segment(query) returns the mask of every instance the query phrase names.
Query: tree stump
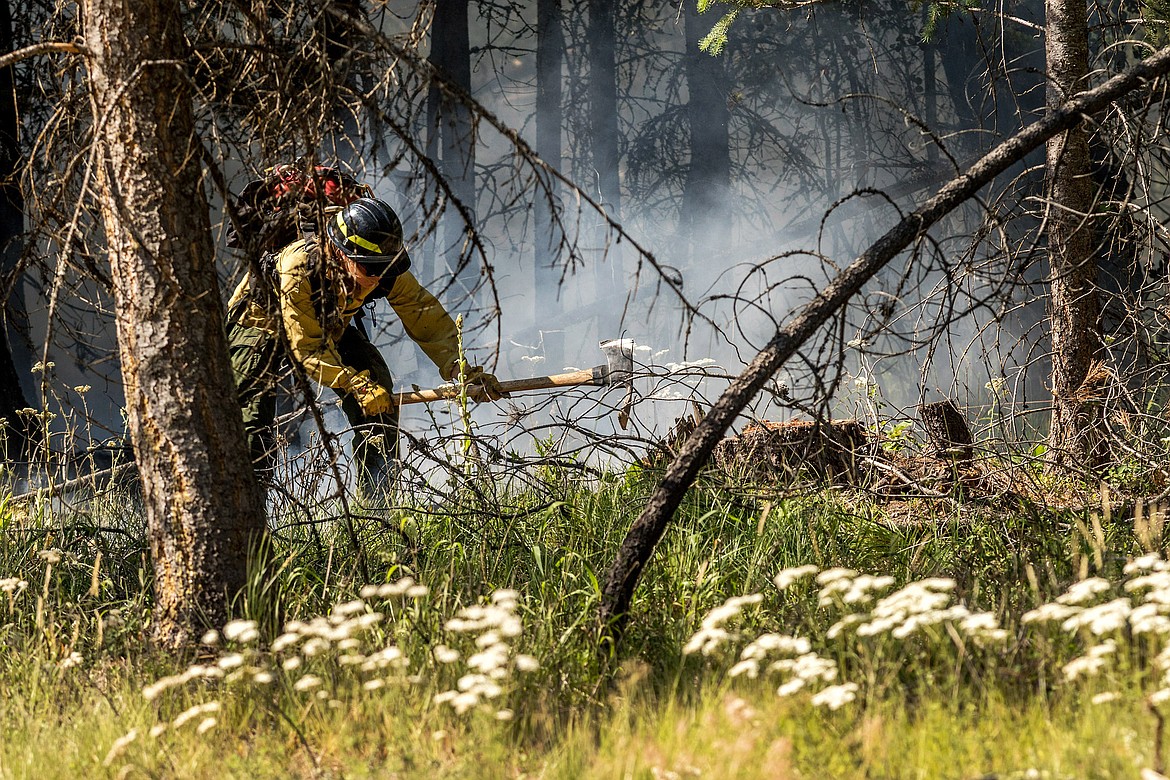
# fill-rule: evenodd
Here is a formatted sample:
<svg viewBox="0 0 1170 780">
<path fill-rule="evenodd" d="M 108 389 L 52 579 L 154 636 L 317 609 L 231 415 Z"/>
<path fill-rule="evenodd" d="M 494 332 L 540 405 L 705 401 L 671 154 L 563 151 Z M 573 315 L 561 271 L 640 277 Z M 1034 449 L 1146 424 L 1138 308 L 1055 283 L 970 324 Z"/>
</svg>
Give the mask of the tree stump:
<svg viewBox="0 0 1170 780">
<path fill-rule="evenodd" d="M 828 421 L 794 420 L 782 422 L 756 421 L 747 426 L 740 435 L 722 440 L 715 448 L 712 458 L 717 467 L 750 481 L 770 482 L 804 476 L 842 480 L 848 482 L 855 481 L 859 472 L 859 457 L 867 449 L 868 438 L 860 422 L 851 419 Z"/>
<path fill-rule="evenodd" d="M 973 456 L 973 439 L 965 418 L 951 399 L 923 404 L 918 407 L 919 416 L 927 435 L 927 442 L 930 454 L 937 458 L 964 461 L 970 461 Z"/>
</svg>

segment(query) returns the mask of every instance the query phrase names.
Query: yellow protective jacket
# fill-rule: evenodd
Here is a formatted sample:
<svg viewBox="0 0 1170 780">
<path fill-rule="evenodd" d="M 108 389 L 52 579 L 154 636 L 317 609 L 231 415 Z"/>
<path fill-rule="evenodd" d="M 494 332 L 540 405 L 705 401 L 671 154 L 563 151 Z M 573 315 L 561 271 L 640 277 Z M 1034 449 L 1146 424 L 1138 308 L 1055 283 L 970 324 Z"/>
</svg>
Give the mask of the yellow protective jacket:
<svg viewBox="0 0 1170 780">
<path fill-rule="evenodd" d="M 340 282 L 328 283 L 331 288 L 322 293 L 336 296 L 338 320 L 328 333 L 320 321 L 312 300 L 312 284 L 309 253 L 315 249 L 311 240 L 299 240 L 285 247 L 276 257 L 276 274 L 281 323 L 286 334 L 293 358 L 301 364 L 310 378 L 321 384 L 348 392 L 358 371 L 344 364 L 336 348 L 336 343 L 355 315 L 378 288 L 361 295 L 346 289 Z M 395 280 L 386 298 L 402 322 L 406 332 L 437 366 L 443 379 L 450 380 L 454 373 L 458 355 L 455 323 L 437 299 L 421 286 L 411 273 L 405 272 Z M 260 302 L 249 297 L 251 271 L 234 292 L 228 306 L 230 312 L 240 305 L 246 305 L 238 324 L 278 335 L 280 326 Z"/>
</svg>

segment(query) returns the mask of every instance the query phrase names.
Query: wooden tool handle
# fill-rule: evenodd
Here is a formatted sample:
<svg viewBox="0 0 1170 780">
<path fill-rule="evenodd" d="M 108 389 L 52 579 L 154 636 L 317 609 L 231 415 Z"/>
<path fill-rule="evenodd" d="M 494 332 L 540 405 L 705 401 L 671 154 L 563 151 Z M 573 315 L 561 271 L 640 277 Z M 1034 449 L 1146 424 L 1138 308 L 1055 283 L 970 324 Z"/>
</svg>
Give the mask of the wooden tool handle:
<svg viewBox="0 0 1170 780">
<path fill-rule="evenodd" d="M 501 389 L 507 393 L 525 392 L 535 390 L 585 385 L 605 385 L 604 366 L 599 366 L 594 368 L 554 375 L 504 381 L 500 382 Z M 445 385 L 433 389 L 404 392 L 395 395 L 395 403 L 399 405 L 430 402 L 454 398 L 458 396 L 458 388 L 454 385 Z"/>
</svg>

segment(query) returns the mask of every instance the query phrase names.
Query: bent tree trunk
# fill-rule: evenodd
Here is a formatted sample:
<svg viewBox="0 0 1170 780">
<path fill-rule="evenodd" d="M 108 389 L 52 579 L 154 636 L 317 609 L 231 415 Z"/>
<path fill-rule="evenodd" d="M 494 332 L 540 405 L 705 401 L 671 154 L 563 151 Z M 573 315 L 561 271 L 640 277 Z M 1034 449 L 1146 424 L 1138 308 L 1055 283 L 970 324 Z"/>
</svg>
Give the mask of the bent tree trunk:
<svg viewBox="0 0 1170 780">
<path fill-rule="evenodd" d="M 1053 407 L 1048 445 L 1048 466 L 1054 471 L 1094 469 L 1103 464 L 1100 410 L 1078 393 L 1090 371 L 1099 346 L 1100 307 L 1097 294 L 1097 265 L 1094 257 L 1091 218 L 1094 198 L 1087 131 L 1082 123 L 1047 141 L 1046 179 L 1047 203 L 1045 214 L 1050 275 L 1049 310 L 1051 330 Z M 1046 7 L 1047 102 L 1054 108 L 1084 87 L 1088 72 L 1087 8 L 1083 0 L 1048 0 Z"/>
<path fill-rule="evenodd" d="M 162 646 L 188 644 L 199 628 L 222 621 L 231 599 L 245 583 L 248 554 L 265 530 L 263 504 L 249 461 L 228 360 L 207 206 L 201 184 L 199 142 L 194 130 L 190 91 L 184 74 L 185 48 L 181 25 L 182 5 L 176 0 L 82 0 L 82 12 L 96 135 L 101 206 L 114 285 L 119 348 L 129 424 L 143 485 L 155 580 L 154 636 Z"/>
<path fill-rule="evenodd" d="M 1084 116 L 1098 112 L 1113 101 L 1170 72 L 1170 47 L 1163 48 L 1126 72 L 1052 110 L 1042 121 L 1031 125 L 992 150 L 883 235 L 781 328 L 724 392 L 685 443 L 626 536 L 604 578 L 599 613 L 604 635 L 611 640 L 620 635 L 639 578 L 686 492 L 724 432 L 765 383 L 796 351 L 885 265 L 923 235 L 937 221 L 979 191 L 985 184 L 1049 139 L 1081 122 Z"/>
</svg>

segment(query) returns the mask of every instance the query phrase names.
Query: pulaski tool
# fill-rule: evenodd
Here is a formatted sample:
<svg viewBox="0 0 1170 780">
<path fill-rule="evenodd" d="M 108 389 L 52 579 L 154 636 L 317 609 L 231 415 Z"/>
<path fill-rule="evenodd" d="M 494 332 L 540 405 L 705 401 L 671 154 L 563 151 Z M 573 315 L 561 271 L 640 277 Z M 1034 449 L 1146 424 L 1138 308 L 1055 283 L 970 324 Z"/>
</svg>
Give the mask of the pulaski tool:
<svg viewBox="0 0 1170 780">
<path fill-rule="evenodd" d="M 508 394 L 540 390 L 587 385 L 609 387 L 624 387 L 627 391 L 617 419 L 622 429 L 626 429 L 633 400 L 633 351 L 634 343 L 632 339 L 614 339 L 601 342 L 600 347 L 607 362 L 592 368 L 559 374 L 512 380 L 500 381 L 500 388 Z M 395 402 L 399 405 L 437 401 L 456 397 L 459 392 L 457 385 L 449 384 L 432 389 L 395 393 Z"/>
</svg>

